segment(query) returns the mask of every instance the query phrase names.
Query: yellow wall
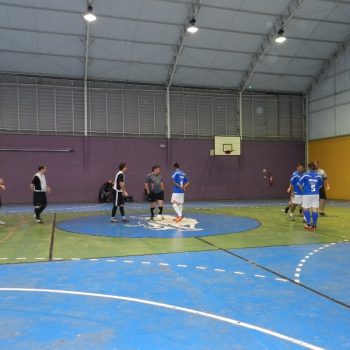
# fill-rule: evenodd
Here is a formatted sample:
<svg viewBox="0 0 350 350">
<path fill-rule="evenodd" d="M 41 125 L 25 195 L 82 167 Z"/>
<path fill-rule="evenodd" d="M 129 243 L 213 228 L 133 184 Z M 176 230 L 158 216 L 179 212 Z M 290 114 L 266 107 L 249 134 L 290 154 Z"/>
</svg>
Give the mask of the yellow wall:
<svg viewBox="0 0 350 350">
<path fill-rule="evenodd" d="M 327 194 L 328 198 L 333 199 L 343 199 L 350 200 L 350 136 L 345 136 L 343 137 L 333 138 L 314 141 L 309 141 L 309 160 L 318 160 L 320 163 L 320 168 L 325 170 L 328 176 L 330 186 L 330 190 Z"/>
</svg>

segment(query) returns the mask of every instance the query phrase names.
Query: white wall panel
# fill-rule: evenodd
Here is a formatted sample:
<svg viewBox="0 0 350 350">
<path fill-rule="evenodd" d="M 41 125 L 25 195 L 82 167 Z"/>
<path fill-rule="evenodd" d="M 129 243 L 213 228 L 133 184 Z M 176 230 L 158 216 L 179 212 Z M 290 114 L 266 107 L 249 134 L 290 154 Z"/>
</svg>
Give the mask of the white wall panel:
<svg viewBox="0 0 350 350">
<path fill-rule="evenodd" d="M 309 96 L 309 136 L 310 140 L 340 136 L 350 134 L 350 48 L 348 47 L 338 58 L 332 65 L 327 73 L 327 77 L 323 79 L 314 86 Z"/>
</svg>

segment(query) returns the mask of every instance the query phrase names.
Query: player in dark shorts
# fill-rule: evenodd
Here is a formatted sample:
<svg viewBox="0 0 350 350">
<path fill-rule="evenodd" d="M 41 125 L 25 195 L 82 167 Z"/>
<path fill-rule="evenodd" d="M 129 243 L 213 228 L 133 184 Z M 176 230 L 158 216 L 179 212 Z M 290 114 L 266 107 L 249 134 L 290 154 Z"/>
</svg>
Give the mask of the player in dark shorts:
<svg viewBox="0 0 350 350">
<path fill-rule="evenodd" d="M 330 186 L 328 180 L 328 178 L 326 172 L 322 169 L 319 168 L 319 161 L 314 161 L 315 167 L 316 172 L 321 176 L 324 183 L 324 184 L 320 189 L 319 194 L 320 198 L 319 215 L 321 216 L 325 216 L 324 210 L 327 198 L 326 194 L 327 193 L 325 192 L 330 190 Z"/>
<path fill-rule="evenodd" d="M 40 216 L 42 212 L 43 212 L 47 205 L 47 200 L 46 193 L 51 193 L 51 188 L 47 186 L 46 179 L 45 175 L 47 171 L 47 167 L 44 165 L 38 166 L 38 171 L 33 177 L 31 185 L 31 189 L 33 192 L 33 203 L 36 223 L 43 223 L 43 222 Z"/>
<path fill-rule="evenodd" d="M 113 189 L 113 205 L 112 212 L 110 220 L 110 222 L 114 223 L 119 221 L 115 218 L 115 217 L 118 206 L 119 208 L 123 222 L 128 222 L 128 221 L 125 215 L 124 206 L 125 201 L 124 198 L 128 196 L 128 194 L 125 187 L 125 174 L 128 168 L 126 163 L 120 163 L 119 166 L 119 171 L 116 175 L 114 184 Z"/>
<path fill-rule="evenodd" d="M 145 181 L 144 187 L 147 194 L 150 205 L 151 220 L 154 220 L 155 216 L 154 212 L 157 205 L 159 212 L 157 219 L 163 220 L 163 216 L 164 192 L 164 186 L 162 177 L 160 174 L 160 166 L 155 164 L 152 168 L 152 172 L 147 175 Z"/>
<path fill-rule="evenodd" d="M 0 179 L 0 190 L 4 190 L 6 189 L 4 181 L 1 177 Z M 0 225 L 4 225 L 5 223 L 6 222 L 0 221 Z M 1 208 L 1 204 L 2 204 L 1 200 L 1 196 L 0 199 L 0 210 Z"/>
</svg>

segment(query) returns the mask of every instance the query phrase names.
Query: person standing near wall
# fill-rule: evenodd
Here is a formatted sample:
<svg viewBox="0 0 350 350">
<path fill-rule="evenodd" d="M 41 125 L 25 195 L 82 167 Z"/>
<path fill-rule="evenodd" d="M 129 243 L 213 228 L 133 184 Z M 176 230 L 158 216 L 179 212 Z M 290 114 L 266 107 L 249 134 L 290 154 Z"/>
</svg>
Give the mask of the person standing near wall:
<svg viewBox="0 0 350 350">
<path fill-rule="evenodd" d="M 110 221 L 112 223 L 118 222 L 118 221 L 115 217 L 118 206 L 119 208 L 123 222 L 128 222 L 128 221 L 125 215 L 124 207 L 125 199 L 123 198 L 128 196 L 128 194 L 125 187 L 125 174 L 128 168 L 126 163 L 120 163 L 119 166 L 119 170 L 116 175 L 115 178 L 113 189 L 113 206 Z"/>
<path fill-rule="evenodd" d="M 47 186 L 46 177 L 45 175 L 47 171 L 47 167 L 45 165 L 41 165 L 38 167 L 38 171 L 33 177 L 32 182 L 30 186 L 33 193 L 33 203 L 36 223 L 43 223 L 43 222 L 40 216 L 42 212 L 43 212 L 47 205 L 47 200 L 46 193 L 51 193 L 51 188 Z"/>
<path fill-rule="evenodd" d="M 289 187 L 286 191 L 291 194 L 291 200 L 289 217 L 292 221 L 296 220 L 294 218 L 294 212 L 297 206 L 301 206 L 302 204 L 302 194 L 301 190 L 298 185 L 298 183 L 300 179 L 304 173 L 304 168 L 303 164 L 299 163 L 298 163 L 296 167 L 296 171 L 292 174 Z"/>
<path fill-rule="evenodd" d="M 6 189 L 4 181 L 1 177 L 0 180 L 0 191 L 3 190 L 5 190 Z M 6 222 L 0 221 L 0 225 L 4 225 L 5 223 Z M 1 200 L 1 196 L 0 198 L 0 210 L 1 208 L 2 202 Z"/>
<path fill-rule="evenodd" d="M 154 211 L 157 204 L 158 207 L 159 215 L 163 220 L 163 216 L 164 190 L 164 185 L 162 177 L 160 174 L 160 166 L 155 164 L 152 168 L 152 172 L 147 175 L 144 186 L 150 203 L 151 220 L 154 220 Z"/>
<path fill-rule="evenodd" d="M 319 203 L 319 193 L 320 189 L 323 185 L 323 181 L 322 178 L 316 171 L 315 163 L 313 162 L 308 163 L 309 171 L 302 176 L 297 184 L 302 192 L 302 205 L 304 212 L 304 216 L 306 223 L 304 227 L 308 230 L 315 230 L 317 226 L 318 213 Z M 312 224 L 311 221 L 311 215 L 312 214 Z M 310 209 L 312 212 L 310 214 Z"/>
<path fill-rule="evenodd" d="M 320 189 L 320 193 L 319 191 L 320 197 L 320 202 L 319 215 L 321 216 L 325 216 L 325 215 L 324 211 L 327 198 L 326 194 L 327 193 L 325 192 L 330 190 L 330 186 L 328 180 L 328 178 L 326 172 L 322 169 L 319 168 L 319 161 L 315 161 L 314 163 L 316 172 L 321 176 L 323 181 L 323 185 Z"/>
<path fill-rule="evenodd" d="M 182 221 L 183 217 L 183 211 L 184 195 L 189 185 L 189 181 L 186 175 L 180 168 L 179 164 L 175 163 L 173 167 L 174 167 L 174 171 L 172 175 L 173 187 L 173 192 L 171 200 L 174 209 L 177 215 L 177 217 L 173 220 L 177 222 Z"/>
</svg>

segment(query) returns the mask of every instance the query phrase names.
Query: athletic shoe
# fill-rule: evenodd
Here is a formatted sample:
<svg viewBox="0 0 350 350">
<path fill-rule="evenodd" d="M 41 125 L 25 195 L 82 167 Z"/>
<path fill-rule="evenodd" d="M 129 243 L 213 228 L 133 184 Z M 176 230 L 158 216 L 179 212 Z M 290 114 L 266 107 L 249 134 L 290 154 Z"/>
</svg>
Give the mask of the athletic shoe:
<svg viewBox="0 0 350 350">
<path fill-rule="evenodd" d="M 0 220 L 0 225 L 5 225 L 5 222 L 1 221 Z"/>
<path fill-rule="evenodd" d="M 288 214 L 289 208 L 290 210 L 289 206 L 284 209 L 285 214 Z"/>
<path fill-rule="evenodd" d="M 44 223 L 41 219 L 37 219 L 36 222 L 38 224 L 43 224 Z"/>
<path fill-rule="evenodd" d="M 293 214 L 289 214 L 289 218 L 291 221 L 295 221 L 294 215 Z"/>
<path fill-rule="evenodd" d="M 327 215 L 323 212 L 319 212 L 319 215 L 323 217 L 325 217 Z"/>
<path fill-rule="evenodd" d="M 316 225 L 311 226 L 313 227 L 313 230 L 316 230 Z"/>
<path fill-rule="evenodd" d="M 313 231 L 313 225 L 306 224 L 304 227 L 304 229 L 308 230 L 309 231 Z"/>
<path fill-rule="evenodd" d="M 153 216 L 151 216 L 149 220 L 151 221 L 155 221 L 155 217 Z"/>
<path fill-rule="evenodd" d="M 116 218 L 112 217 L 110 219 L 111 224 L 112 223 L 117 223 L 118 221 Z"/>
<path fill-rule="evenodd" d="M 183 218 L 183 216 L 179 217 L 177 217 L 175 221 L 176 222 L 180 222 Z"/>
<path fill-rule="evenodd" d="M 179 217 L 178 216 L 174 218 L 173 221 L 177 222 L 175 221 L 177 221 Z"/>
</svg>

